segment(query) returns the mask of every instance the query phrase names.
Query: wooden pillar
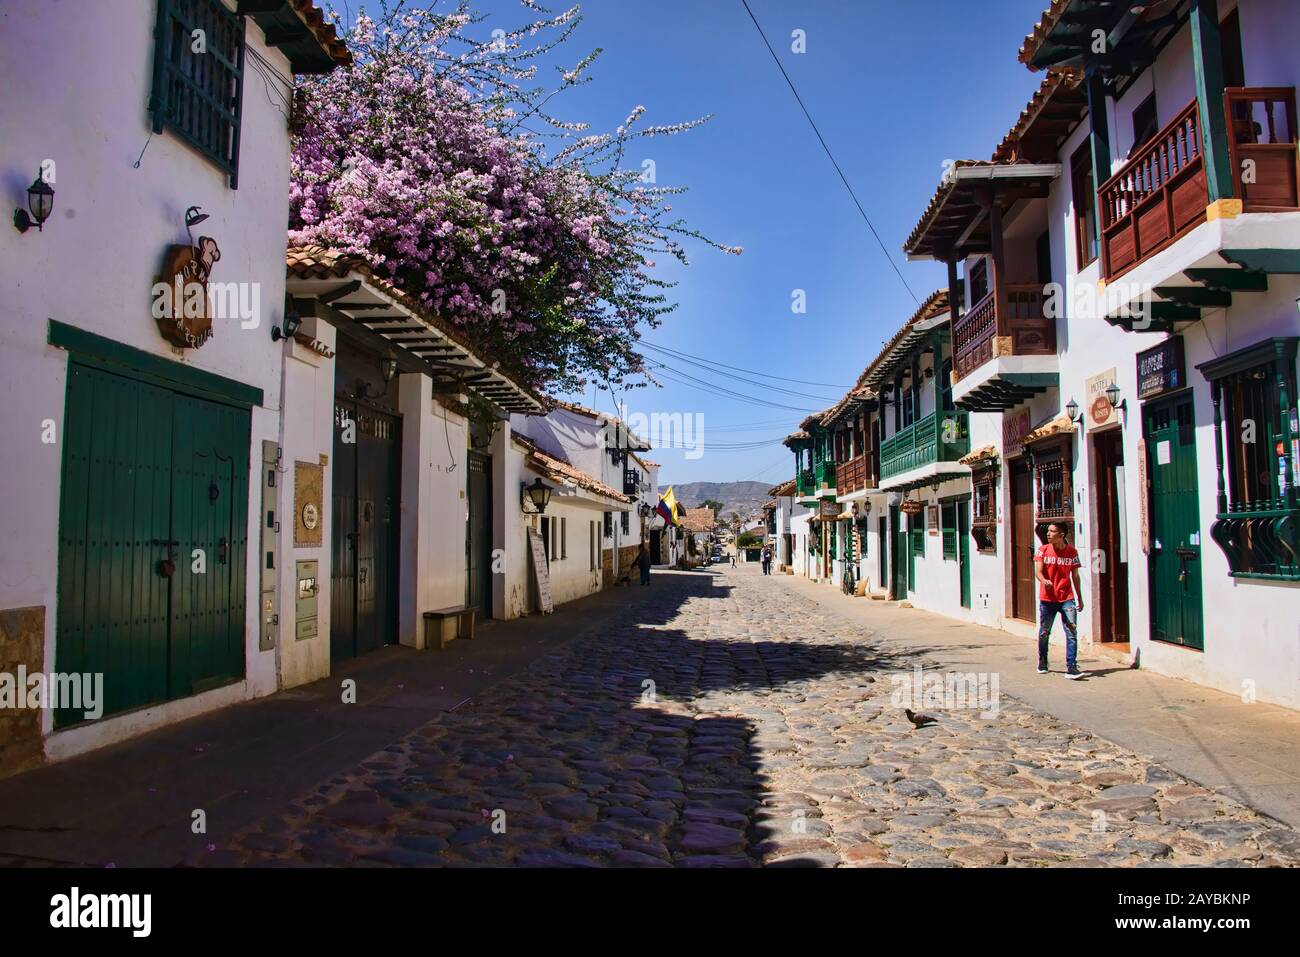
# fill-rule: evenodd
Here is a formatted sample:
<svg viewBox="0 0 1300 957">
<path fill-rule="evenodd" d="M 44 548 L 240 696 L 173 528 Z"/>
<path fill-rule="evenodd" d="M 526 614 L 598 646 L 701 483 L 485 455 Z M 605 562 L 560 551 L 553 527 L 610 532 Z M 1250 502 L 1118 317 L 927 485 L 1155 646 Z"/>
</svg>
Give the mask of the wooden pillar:
<svg viewBox="0 0 1300 957">
<path fill-rule="evenodd" d="M 1002 210 L 995 196 L 990 193 L 989 202 L 989 220 L 991 243 L 991 268 L 989 272 L 994 297 L 995 315 L 995 336 L 999 338 L 1011 335 L 1006 324 L 1005 292 L 1003 279 L 1005 262 L 1003 236 Z M 999 348 L 1001 344 L 995 340 L 993 354 L 997 355 L 1001 354 Z"/>
<path fill-rule="evenodd" d="M 944 412 L 942 399 L 944 388 L 942 381 L 942 353 L 943 349 L 942 338 L 936 333 L 932 333 L 931 343 L 932 357 L 934 372 L 934 405 L 937 422 L 938 414 Z"/>
<path fill-rule="evenodd" d="M 1296 491 L 1293 476 L 1291 449 L 1291 440 L 1293 436 L 1289 422 L 1292 411 L 1294 398 L 1289 387 L 1290 371 L 1295 368 L 1296 356 L 1294 346 L 1288 349 L 1283 341 L 1277 340 L 1275 344 L 1275 366 L 1276 381 L 1279 392 L 1279 417 L 1277 434 L 1280 438 L 1283 451 L 1280 468 L 1284 470 L 1286 489 L 1283 495 L 1285 507 L 1292 508 L 1296 505 Z"/>
<path fill-rule="evenodd" d="M 1192 0 L 1188 16 L 1193 48 L 1193 63 L 1208 200 L 1212 203 L 1235 197 L 1234 182 L 1235 171 L 1231 169 L 1224 106 L 1224 77 L 1218 6 L 1218 0 Z"/>
<path fill-rule="evenodd" d="M 1100 187 L 1111 175 L 1111 155 L 1106 107 L 1107 100 L 1102 77 L 1095 72 L 1089 71 L 1085 80 L 1091 131 L 1090 135 L 1091 153 L 1093 168 L 1095 214 L 1094 239 L 1102 250 L 1101 234 L 1104 224 Z M 1103 260 L 1103 275 L 1107 264 Z"/>
<path fill-rule="evenodd" d="M 955 254 L 949 252 L 944 259 L 947 269 L 948 295 L 950 320 L 954 327 L 960 314 L 960 308 L 964 299 L 957 275 L 957 265 Z"/>
<path fill-rule="evenodd" d="M 1216 502 L 1217 512 L 1221 515 L 1227 511 L 1227 500 L 1224 479 L 1223 446 L 1221 401 L 1222 397 L 1222 380 L 1216 379 L 1210 383 L 1214 415 L 1215 457 L 1217 488 Z"/>
</svg>

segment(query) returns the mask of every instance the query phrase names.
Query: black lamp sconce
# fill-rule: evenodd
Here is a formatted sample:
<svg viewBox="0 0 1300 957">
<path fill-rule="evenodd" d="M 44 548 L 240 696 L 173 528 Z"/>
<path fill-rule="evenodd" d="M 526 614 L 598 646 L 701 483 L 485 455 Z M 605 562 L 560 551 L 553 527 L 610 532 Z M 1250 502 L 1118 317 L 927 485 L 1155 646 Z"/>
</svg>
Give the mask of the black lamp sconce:
<svg viewBox="0 0 1300 957">
<path fill-rule="evenodd" d="M 43 174 L 39 173 L 27 192 L 28 211 L 16 207 L 13 217 L 13 223 L 20 233 L 25 233 L 34 225 L 38 231 L 43 231 L 43 223 L 51 216 L 55 192 L 53 188 L 46 180 Z"/>
<path fill-rule="evenodd" d="M 302 317 L 295 311 L 290 309 L 285 312 L 281 326 L 271 326 L 271 337 L 274 342 L 291 339 L 295 336 L 302 323 Z"/>
<path fill-rule="evenodd" d="M 356 382 L 356 392 L 359 397 L 365 399 L 377 398 L 387 394 L 389 386 L 397 371 L 397 359 L 390 357 L 379 360 L 379 369 L 385 387 L 382 392 L 371 392 L 370 383 L 360 379 Z"/>
<path fill-rule="evenodd" d="M 1077 401 L 1072 397 L 1065 407 L 1065 412 L 1071 423 L 1082 426 L 1084 419 Z"/>
<path fill-rule="evenodd" d="M 1127 399 L 1121 400 L 1120 395 L 1121 391 L 1117 384 L 1113 383 L 1104 390 L 1111 407 L 1125 413 L 1127 412 Z"/>
<path fill-rule="evenodd" d="M 543 482 L 539 476 L 533 483 L 521 483 L 520 499 L 521 503 L 521 511 L 525 514 L 544 514 L 551 497 L 552 489 Z M 531 503 L 532 509 L 528 508 Z"/>
</svg>

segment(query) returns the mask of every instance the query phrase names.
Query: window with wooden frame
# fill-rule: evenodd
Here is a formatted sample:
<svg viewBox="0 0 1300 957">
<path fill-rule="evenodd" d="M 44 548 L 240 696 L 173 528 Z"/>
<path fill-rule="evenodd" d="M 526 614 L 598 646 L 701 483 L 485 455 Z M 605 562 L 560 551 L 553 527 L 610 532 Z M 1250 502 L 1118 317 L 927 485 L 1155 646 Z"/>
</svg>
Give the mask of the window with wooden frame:
<svg viewBox="0 0 1300 957">
<path fill-rule="evenodd" d="M 1073 155 L 1071 161 L 1072 200 L 1074 209 L 1075 242 L 1077 268 L 1081 270 L 1091 264 L 1098 256 L 1098 236 L 1096 226 L 1096 193 L 1092 160 L 1089 141 L 1085 141 Z"/>
<path fill-rule="evenodd" d="M 621 512 L 620 523 L 621 533 L 625 535 L 630 533 L 630 513 L 626 511 Z"/>
<path fill-rule="evenodd" d="M 1211 384 L 1215 415 L 1216 464 L 1219 474 L 1216 518 L 1210 534 L 1226 556 L 1232 577 L 1300 581 L 1300 506 L 1296 487 L 1300 478 L 1300 416 L 1296 396 L 1296 365 L 1298 336 L 1269 339 L 1197 367 Z"/>
<path fill-rule="evenodd" d="M 980 303 L 989 291 L 989 286 L 987 260 L 981 257 L 970 268 L 968 278 L 970 301 L 972 306 Z"/>
<path fill-rule="evenodd" d="M 1073 520 L 1072 463 L 1071 440 L 1069 436 L 1063 436 L 1032 446 L 1032 464 L 1035 475 L 1035 519 L 1040 540 L 1046 541 L 1046 529 L 1049 524 L 1056 523 L 1062 524 L 1067 532 L 1067 539 L 1073 540 Z"/>
<path fill-rule="evenodd" d="M 567 530 L 567 517 L 560 517 L 560 560 L 567 559 L 567 543 L 568 539 Z"/>
<path fill-rule="evenodd" d="M 989 468 L 972 474 L 972 507 L 971 534 L 976 543 L 977 550 L 984 553 L 996 552 L 997 492 L 998 486 L 996 469 Z"/>
<path fill-rule="evenodd" d="M 956 502 L 946 502 L 941 505 L 942 558 L 946 560 L 957 560 L 957 538 Z"/>
<path fill-rule="evenodd" d="M 1132 114 L 1133 144 L 1128 154 L 1131 159 L 1141 148 L 1159 132 L 1155 93 L 1151 92 L 1134 110 Z"/>
<path fill-rule="evenodd" d="M 606 512 L 603 514 L 604 524 L 604 528 L 603 529 L 605 538 L 612 538 L 613 534 L 613 512 Z"/>
<path fill-rule="evenodd" d="M 228 175 L 230 188 L 237 188 L 245 49 L 245 19 L 229 10 L 221 0 L 157 0 L 152 88 L 149 105 L 154 134 L 169 129 L 200 152 Z"/>
</svg>

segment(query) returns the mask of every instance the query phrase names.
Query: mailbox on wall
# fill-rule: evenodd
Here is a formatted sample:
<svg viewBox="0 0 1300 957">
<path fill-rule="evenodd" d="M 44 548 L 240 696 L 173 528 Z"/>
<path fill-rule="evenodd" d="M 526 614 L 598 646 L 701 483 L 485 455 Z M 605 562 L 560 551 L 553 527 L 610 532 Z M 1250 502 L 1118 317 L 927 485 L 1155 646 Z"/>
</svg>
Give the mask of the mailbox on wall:
<svg viewBox="0 0 1300 957">
<path fill-rule="evenodd" d="M 315 637 L 319 634 L 318 624 L 319 564 L 317 560 L 303 560 L 296 563 L 297 573 L 295 633 L 297 639 L 305 639 Z"/>
</svg>

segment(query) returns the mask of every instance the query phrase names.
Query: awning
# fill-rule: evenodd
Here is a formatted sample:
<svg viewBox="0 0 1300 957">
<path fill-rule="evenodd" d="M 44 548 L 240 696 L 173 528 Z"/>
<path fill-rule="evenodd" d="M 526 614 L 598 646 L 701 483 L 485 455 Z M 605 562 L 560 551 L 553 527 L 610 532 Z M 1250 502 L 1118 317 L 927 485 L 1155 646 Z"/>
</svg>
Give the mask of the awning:
<svg viewBox="0 0 1300 957">
<path fill-rule="evenodd" d="M 427 373 L 435 383 L 435 390 L 474 393 L 505 411 L 526 414 L 545 414 L 541 398 L 506 374 L 465 341 L 464 335 L 424 311 L 416 302 L 386 280 L 376 275 L 366 258 L 318 246 L 290 247 L 287 252 L 287 291 L 301 315 L 316 316 L 330 323 L 343 335 L 397 359 L 400 371 Z"/>
</svg>

